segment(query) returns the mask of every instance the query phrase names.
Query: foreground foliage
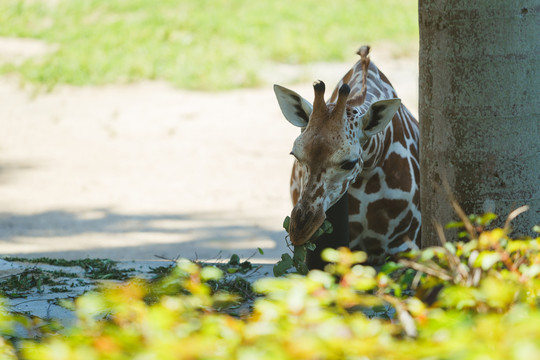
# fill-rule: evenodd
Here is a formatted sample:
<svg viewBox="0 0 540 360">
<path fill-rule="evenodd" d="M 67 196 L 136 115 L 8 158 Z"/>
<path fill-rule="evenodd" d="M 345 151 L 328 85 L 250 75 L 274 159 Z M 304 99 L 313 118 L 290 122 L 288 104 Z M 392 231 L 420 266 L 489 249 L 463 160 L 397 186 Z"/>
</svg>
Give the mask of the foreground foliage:
<svg viewBox="0 0 540 360">
<path fill-rule="evenodd" d="M 344 249 L 324 251 L 323 256 L 331 263 L 325 271 L 311 271 L 305 276 L 294 274 L 278 278 L 263 278 L 253 285 L 258 295 L 250 311 L 237 313 L 233 311 L 238 305 L 238 297 L 215 285 L 224 274 L 223 270 L 211 266 L 203 267 L 187 260 L 180 260 L 170 274 L 152 282 L 136 279 L 81 296 L 72 305 L 77 315 L 77 324 L 62 331 L 63 335 L 45 334 L 41 341 L 15 339 L 17 354 L 10 340 L 14 321 L 13 315 L 2 314 L 0 330 L 4 336 L 0 345 L 0 354 L 6 359 L 217 359 L 540 359 L 540 238 L 511 240 L 505 227 L 486 231 L 487 217 L 477 217 L 468 242 L 449 243 L 408 254 L 397 263 L 388 263 L 379 274 L 373 268 L 359 264 L 366 259 L 365 254 Z"/>
</svg>

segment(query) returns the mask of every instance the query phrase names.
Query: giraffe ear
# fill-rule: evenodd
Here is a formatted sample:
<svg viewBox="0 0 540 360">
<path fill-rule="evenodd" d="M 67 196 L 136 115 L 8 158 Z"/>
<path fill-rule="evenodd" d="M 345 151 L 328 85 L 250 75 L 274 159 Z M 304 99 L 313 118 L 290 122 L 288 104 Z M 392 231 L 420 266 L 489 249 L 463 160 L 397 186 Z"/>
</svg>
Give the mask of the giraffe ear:
<svg viewBox="0 0 540 360">
<path fill-rule="evenodd" d="M 306 127 L 313 108 L 310 103 L 295 92 L 278 85 L 274 85 L 274 91 L 281 110 L 286 119 L 292 124 L 299 127 Z"/>
<path fill-rule="evenodd" d="M 371 136 L 381 131 L 386 127 L 398 110 L 402 100 L 395 98 L 397 99 L 390 99 L 377 101 L 372 104 L 363 118 L 363 131 L 367 136 Z"/>
</svg>

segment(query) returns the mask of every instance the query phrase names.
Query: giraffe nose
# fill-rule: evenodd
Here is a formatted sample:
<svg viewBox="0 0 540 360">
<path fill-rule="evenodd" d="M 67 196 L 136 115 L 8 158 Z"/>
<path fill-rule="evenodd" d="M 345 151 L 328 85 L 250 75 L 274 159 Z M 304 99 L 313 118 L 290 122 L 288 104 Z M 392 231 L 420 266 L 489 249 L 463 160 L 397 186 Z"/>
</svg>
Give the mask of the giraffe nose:
<svg viewBox="0 0 540 360">
<path fill-rule="evenodd" d="M 299 207 L 295 207 L 292 212 L 290 217 L 295 219 L 295 226 L 299 228 L 303 228 L 308 224 L 310 220 L 313 216 L 313 212 L 311 211 L 305 211 L 301 208 Z"/>
<path fill-rule="evenodd" d="M 325 216 L 323 211 L 314 211 L 310 209 L 307 210 L 302 207 L 301 204 L 297 204 L 292 210 L 290 223 L 289 234 L 291 241 L 294 245 L 301 245 L 308 241 L 324 221 Z"/>
</svg>

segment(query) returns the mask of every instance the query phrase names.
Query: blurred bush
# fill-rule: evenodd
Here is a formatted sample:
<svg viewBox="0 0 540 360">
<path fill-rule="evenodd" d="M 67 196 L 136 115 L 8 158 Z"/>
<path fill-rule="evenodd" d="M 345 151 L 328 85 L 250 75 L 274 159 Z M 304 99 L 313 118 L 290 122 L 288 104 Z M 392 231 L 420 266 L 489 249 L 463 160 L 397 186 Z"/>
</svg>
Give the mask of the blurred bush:
<svg viewBox="0 0 540 360">
<path fill-rule="evenodd" d="M 77 324 L 58 333 L 48 331 L 38 339 L 18 339 L 10 332 L 14 324 L 31 325 L 4 312 L 1 319 L 2 340 L 0 344 L 3 358 L 50 359 L 286 359 L 531 359 L 540 358 L 540 251 L 540 238 L 509 239 L 506 229 L 496 228 L 488 231 L 483 224 L 474 238 L 406 254 L 397 262 L 389 262 L 378 274 L 373 268 L 357 263 L 365 260 L 365 254 L 352 252 L 346 248 L 325 250 L 322 255 L 330 263 L 325 272 L 314 270 L 305 276 L 294 274 L 285 277 L 260 279 L 253 285 L 259 296 L 248 306 L 249 310 L 236 315 L 235 309 L 242 304 L 238 295 L 230 294 L 219 285 L 224 271 L 214 266 L 203 266 L 181 259 L 170 274 L 153 282 L 135 279 L 83 295 L 71 304 L 77 316 Z"/>
</svg>

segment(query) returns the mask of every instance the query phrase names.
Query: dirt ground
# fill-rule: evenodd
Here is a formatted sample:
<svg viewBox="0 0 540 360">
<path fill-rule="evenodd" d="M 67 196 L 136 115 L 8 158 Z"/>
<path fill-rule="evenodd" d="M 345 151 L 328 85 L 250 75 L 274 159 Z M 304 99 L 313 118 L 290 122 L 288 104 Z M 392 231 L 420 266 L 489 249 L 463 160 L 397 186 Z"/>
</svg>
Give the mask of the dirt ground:
<svg viewBox="0 0 540 360">
<path fill-rule="evenodd" d="M 226 258 L 235 253 L 261 263 L 275 261 L 286 250 L 282 220 L 291 210 L 288 186 L 292 158 L 288 154 L 298 131 L 282 117 L 272 90 L 272 81 L 288 86 L 311 100 L 312 96 L 311 80 L 321 79 L 332 87 L 357 59 L 351 56 L 351 62 L 341 64 L 316 64 L 308 66 L 270 66 L 263 70 L 268 84 L 258 88 L 215 93 L 191 92 L 176 89 L 165 83 L 154 82 L 98 87 L 57 87 L 53 92 L 34 95 L 31 87 L 22 88 L 15 77 L 2 78 L 0 84 L 0 256 L 52 257 L 73 258 L 102 257 L 117 260 L 154 260 L 158 257 L 172 258 L 181 257 L 205 259 Z M 417 114 L 417 59 L 413 57 L 394 59 L 389 51 L 378 51 L 374 46 L 371 58 L 391 80 L 406 105 Z M 9 56 L 5 51 L 25 51 L 4 46 L 0 52 L 0 61 Z M 304 83 L 289 85 L 296 79 L 304 79 Z M 257 253 L 257 248 L 264 249 L 264 256 Z"/>
</svg>

